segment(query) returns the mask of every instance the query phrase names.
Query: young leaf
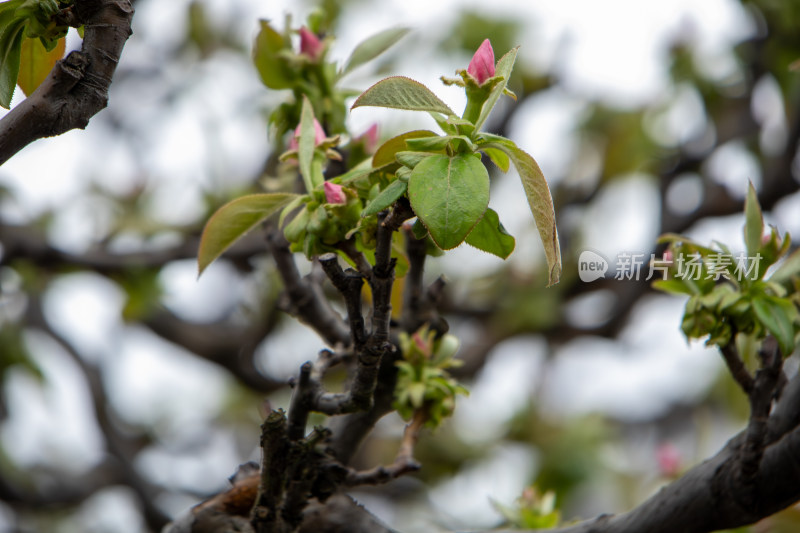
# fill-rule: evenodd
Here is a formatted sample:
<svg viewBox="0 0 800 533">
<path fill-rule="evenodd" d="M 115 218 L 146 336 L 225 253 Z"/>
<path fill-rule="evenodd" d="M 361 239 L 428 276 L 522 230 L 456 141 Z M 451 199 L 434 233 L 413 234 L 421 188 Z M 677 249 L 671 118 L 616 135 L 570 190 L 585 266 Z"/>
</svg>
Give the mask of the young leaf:
<svg viewBox="0 0 800 533">
<path fill-rule="evenodd" d="M 371 159 L 367 158 L 362 161 L 345 173 L 335 178 L 337 183 L 344 185 L 347 185 L 367 176 L 373 171 Z"/>
<path fill-rule="evenodd" d="M 407 139 L 406 144 L 410 150 L 421 152 L 431 151 L 443 151 L 452 139 L 452 136 L 436 136 L 411 139 Z"/>
<path fill-rule="evenodd" d="M 486 211 L 489 199 L 489 178 L 487 170 L 478 158 L 470 154 L 460 154 L 450 157 L 437 153 L 420 162 L 413 170 L 408 183 L 408 196 L 415 213 L 428 229 L 435 243 L 444 250 L 453 248 L 461 244 Z"/>
<path fill-rule="evenodd" d="M 495 86 L 482 108 L 479 117 L 475 124 L 475 129 L 479 130 L 485 122 L 496 103 L 506 88 L 512 72 L 517 53 L 518 47 L 515 47 L 508 52 L 497 62 L 495 76 L 502 76 L 503 80 Z"/>
<path fill-rule="evenodd" d="M 507 139 L 501 142 L 483 144 L 480 148 L 498 148 L 507 154 L 517 170 L 519 175 L 543 245 L 548 266 L 549 274 L 548 286 L 555 284 L 559 281 L 561 272 L 561 258 L 553 204 L 548 186 L 542 172 L 533 157 L 519 148 L 511 141 Z"/>
<path fill-rule="evenodd" d="M 14 17 L 14 7 L 8 7 L 0 11 L 0 105 L 8 110 L 15 89 L 20 67 L 20 56 L 26 21 L 27 20 Z"/>
<path fill-rule="evenodd" d="M 748 257 L 755 257 L 761 245 L 761 240 L 764 229 L 763 217 L 756 192 L 751 181 L 748 186 L 748 190 L 745 202 L 745 217 L 744 236 Z"/>
<path fill-rule="evenodd" d="M 313 109 L 310 102 L 305 95 L 303 100 L 300 123 L 300 135 L 298 141 L 298 159 L 300 170 L 307 192 L 311 193 L 317 186 L 321 185 L 321 180 L 316 179 L 315 173 L 312 167 L 312 161 L 314 157 L 315 143 L 315 135 L 314 116 Z"/>
<path fill-rule="evenodd" d="M 375 58 L 384 52 L 392 46 L 409 32 L 409 28 L 400 27 L 385 30 L 368 38 L 355 47 L 342 72 L 343 75 Z"/>
<path fill-rule="evenodd" d="M 284 60 L 279 53 L 286 45 L 283 36 L 270 26 L 269 22 L 261 19 L 260 24 L 261 28 L 255 40 L 253 51 L 253 61 L 264 85 L 275 90 L 291 88 L 293 84 L 290 75 L 287 70 Z"/>
<path fill-rule="evenodd" d="M 376 169 L 396 162 L 395 155 L 398 152 L 407 150 L 406 140 L 410 139 L 436 136 L 434 132 L 427 130 L 414 130 L 394 137 L 388 140 L 377 149 L 372 159 L 372 165 Z"/>
<path fill-rule="evenodd" d="M 435 154 L 431 153 L 414 151 L 400 151 L 395 154 L 396 161 L 410 170 L 414 168 L 421 161 L 429 156 Z"/>
<path fill-rule="evenodd" d="M 448 115 L 454 115 L 453 111 L 431 91 L 421 83 L 403 76 L 394 76 L 379 81 L 359 96 L 352 107 L 371 106 L 410 110 L 438 112 Z"/>
<path fill-rule="evenodd" d="M 652 283 L 653 288 L 666 292 L 679 295 L 685 294 L 690 296 L 695 294 L 698 292 L 690 285 L 686 284 L 683 280 L 677 279 L 658 279 Z"/>
<path fill-rule="evenodd" d="M 407 187 L 407 183 L 399 180 L 395 180 L 389 184 L 386 188 L 365 207 L 361 214 L 362 217 L 366 217 L 377 213 L 387 208 L 406 193 Z"/>
<path fill-rule="evenodd" d="M 482 219 L 469 234 L 466 239 L 466 243 L 474 247 L 505 259 L 512 253 L 515 247 L 515 238 L 509 234 L 499 220 L 498 214 L 493 209 L 487 209 Z"/>
<path fill-rule="evenodd" d="M 47 51 L 39 39 L 24 39 L 21 50 L 20 70 L 17 83 L 26 96 L 29 96 L 44 80 L 49 74 L 57 61 L 64 56 L 66 38 L 58 39 L 57 45 L 50 51 Z"/>
<path fill-rule="evenodd" d="M 293 200 L 298 195 L 287 193 L 270 193 L 249 195 L 238 198 L 224 205 L 209 219 L 202 234 L 198 253 L 198 266 L 199 274 L 236 241 L 272 214 L 276 212 Z"/>
<path fill-rule="evenodd" d="M 504 172 L 508 171 L 510 167 L 510 161 L 507 155 L 502 151 L 497 149 L 491 148 L 483 148 L 482 150 L 490 159 L 496 166 Z"/>
<path fill-rule="evenodd" d="M 477 148 L 475 144 L 468 137 L 460 135 L 437 136 L 421 138 L 408 139 L 406 143 L 410 150 L 423 152 L 428 151 L 433 152 L 442 151 L 452 142 L 457 139 L 466 144 L 470 151 L 474 152 Z"/>
<path fill-rule="evenodd" d="M 769 279 L 769 281 L 781 284 L 787 286 L 792 286 L 792 282 L 794 278 L 800 277 L 800 249 L 797 249 L 785 259 L 783 263 L 777 268 Z"/>
<path fill-rule="evenodd" d="M 787 357 L 793 354 L 794 348 L 794 335 L 793 320 L 797 315 L 797 311 L 791 301 L 784 299 L 768 296 L 753 298 L 752 305 L 754 311 L 759 320 L 766 328 L 777 340 L 782 353 L 783 357 Z"/>
</svg>

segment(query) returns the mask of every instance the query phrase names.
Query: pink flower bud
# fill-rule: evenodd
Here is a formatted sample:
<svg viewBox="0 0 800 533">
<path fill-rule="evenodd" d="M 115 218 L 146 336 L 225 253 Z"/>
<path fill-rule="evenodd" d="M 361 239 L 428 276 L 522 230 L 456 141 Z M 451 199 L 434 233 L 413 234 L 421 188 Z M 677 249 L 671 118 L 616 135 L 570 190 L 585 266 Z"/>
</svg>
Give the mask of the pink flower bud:
<svg viewBox="0 0 800 533">
<path fill-rule="evenodd" d="M 379 140 L 378 129 L 378 125 L 374 123 L 363 133 L 358 137 L 364 144 L 365 151 L 368 153 L 374 152 L 377 146 Z"/>
<path fill-rule="evenodd" d="M 326 181 L 323 185 L 327 203 L 332 204 L 346 204 L 346 198 L 345 194 L 341 185 L 336 184 Z"/>
<path fill-rule="evenodd" d="M 316 35 L 304 26 L 300 28 L 299 32 L 300 36 L 300 53 L 308 55 L 313 60 L 317 60 L 321 55 L 324 47 L 323 44 Z"/>
<path fill-rule="evenodd" d="M 495 66 L 494 53 L 489 39 L 485 39 L 478 49 L 475 53 L 468 67 L 467 72 L 477 81 L 478 85 L 483 85 L 485 81 L 495 75 Z"/>
<path fill-rule="evenodd" d="M 315 146 L 321 144 L 327 137 L 325 132 L 321 125 L 315 117 L 314 121 L 315 139 L 314 137 Z"/>
<path fill-rule="evenodd" d="M 314 124 L 315 136 L 314 141 L 316 147 L 323 142 L 326 138 L 326 134 L 324 130 L 316 118 L 314 118 Z M 289 146 L 289 150 L 298 150 L 299 146 L 298 141 L 301 134 L 301 127 L 302 126 L 298 125 L 294 132 L 293 136 L 290 141 Z"/>
<path fill-rule="evenodd" d="M 670 265 L 673 264 L 674 260 L 674 256 L 672 250 L 668 250 L 670 249 L 664 251 L 662 258 L 662 263 Z"/>
<path fill-rule="evenodd" d="M 659 446 L 656 452 L 659 469 L 660 473 L 666 477 L 675 477 L 680 473 L 681 459 L 680 453 L 678 450 L 672 443 L 666 443 Z"/>
<path fill-rule="evenodd" d="M 427 357 L 431 356 L 432 348 L 431 343 L 418 332 L 416 332 L 411 336 L 418 350 Z"/>
</svg>

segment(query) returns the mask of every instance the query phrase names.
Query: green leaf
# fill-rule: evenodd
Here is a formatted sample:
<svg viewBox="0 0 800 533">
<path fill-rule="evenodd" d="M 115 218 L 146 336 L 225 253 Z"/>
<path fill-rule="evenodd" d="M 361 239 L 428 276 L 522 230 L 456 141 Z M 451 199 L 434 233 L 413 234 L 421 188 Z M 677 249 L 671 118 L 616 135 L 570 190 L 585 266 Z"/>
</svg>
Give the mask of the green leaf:
<svg viewBox="0 0 800 533">
<path fill-rule="evenodd" d="M 504 172 L 508 171 L 510 167 L 510 161 L 507 155 L 502 151 L 497 149 L 491 148 L 480 148 L 490 159 L 494 164 Z"/>
<path fill-rule="evenodd" d="M 486 169 L 478 157 L 470 154 L 459 154 L 452 157 L 437 154 L 429 157 L 418 164 L 413 170 L 408 183 L 408 196 L 415 213 L 428 229 L 435 243 L 443 250 L 451 249 L 461 244 L 486 211 L 489 199 L 489 177 Z"/>
<path fill-rule="evenodd" d="M 373 172 L 372 163 L 371 159 L 368 157 L 346 172 L 336 177 L 333 181 L 338 184 L 347 185 L 364 178 Z"/>
<path fill-rule="evenodd" d="M 435 152 L 444 150 L 453 137 L 449 136 L 445 136 L 433 135 L 435 136 L 410 139 L 406 139 L 406 144 L 410 150 L 421 152 Z"/>
<path fill-rule="evenodd" d="M 479 116 L 475 124 L 475 129 L 479 130 L 484 124 L 496 103 L 506 88 L 512 72 L 518 49 L 518 47 L 512 49 L 508 52 L 497 62 L 496 67 L 495 76 L 502 76 L 504 80 L 495 86 L 483 106 Z"/>
<path fill-rule="evenodd" d="M 468 137 L 461 135 L 453 135 L 449 136 L 436 136 L 424 138 L 408 139 L 406 143 L 411 150 L 426 152 L 425 151 L 433 152 L 442 151 L 455 140 L 459 140 L 465 144 L 470 151 L 476 151 L 477 147 Z"/>
<path fill-rule="evenodd" d="M 781 265 L 777 268 L 769 279 L 769 281 L 777 283 L 787 287 L 791 286 L 793 278 L 800 277 L 800 248 L 788 256 Z"/>
<path fill-rule="evenodd" d="M 794 335 L 793 320 L 797 315 L 797 311 L 791 301 L 784 299 L 768 296 L 752 298 L 752 306 L 758 319 L 777 340 L 784 358 L 792 355 L 794 348 Z"/>
<path fill-rule="evenodd" d="M 283 36 L 270 26 L 269 22 L 261 19 L 260 24 L 261 28 L 255 40 L 253 51 L 253 61 L 264 85 L 272 89 L 286 89 L 293 87 L 293 81 L 284 59 L 279 52 L 283 49 L 288 47 Z"/>
<path fill-rule="evenodd" d="M 429 234 L 427 229 L 418 217 L 412 226 L 412 234 L 417 240 L 421 240 L 426 238 Z"/>
<path fill-rule="evenodd" d="M 407 189 L 407 183 L 399 180 L 395 180 L 390 183 L 383 191 L 368 204 L 362 212 L 360 216 L 365 217 L 373 215 L 387 208 L 391 205 L 398 199 L 404 195 Z"/>
<path fill-rule="evenodd" d="M 454 115 L 443 116 L 441 113 L 434 113 L 432 112 L 428 114 L 435 120 L 442 130 L 444 132 L 449 135 L 455 135 L 459 133 L 458 128 L 456 125 L 449 122 L 447 118 L 461 118 Z"/>
<path fill-rule="evenodd" d="M 373 156 L 372 160 L 372 164 L 375 169 L 391 164 L 396 163 L 395 157 L 398 152 L 407 150 L 406 140 L 411 139 L 435 136 L 434 132 L 427 130 L 414 130 L 394 137 L 388 140 L 379 147 Z"/>
<path fill-rule="evenodd" d="M 317 177 L 312 166 L 312 161 L 314 157 L 315 143 L 314 112 L 311 103 L 304 94 L 300 122 L 300 135 L 298 141 L 298 161 L 301 174 L 303 178 L 306 189 L 309 194 L 318 186 L 322 184 L 322 176 Z"/>
<path fill-rule="evenodd" d="M 680 294 L 693 295 L 697 293 L 696 289 L 693 290 L 692 286 L 688 285 L 679 279 L 667 279 L 665 280 L 661 279 L 653 282 L 652 287 L 659 290 L 673 294 Z"/>
<path fill-rule="evenodd" d="M 559 281 L 561 273 L 561 257 L 553 203 L 547 183 L 540 168 L 534 158 L 516 146 L 512 141 L 506 139 L 502 142 L 482 144 L 481 149 L 490 148 L 498 148 L 507 154 L 518 172 L 543 245 L 548 266 L 548 287 Z"/>
<path fill-rule="evenodd" d="M 484 251 L 505 259 L 512 253 L 515 247 L 515 238 L 509 234 L 499 220 L 498 214 L 493 209 L 487 209 L 482 219 L 469 234 L 466 239 L 467 244 Z"/>
<path fill-rule="evenodd" d="M 395 154 L 396 161 L 409 169 L 413 169 L 420 162 L 431 155 L 435 155 L 432 153 L 413 151 L 400 151 Z"/>
<path fill-rule="evenodd" d="M 292 213 L 301 205 L 309 200 L 309 195 L 299 195 L 284 206 L 278 220 L 278 226 L 279 228 L 283 227 L 285 219 L 288 215 Z"/>
<path fill-rule="evenodd" d="M 368 38 L 360 43 L 356 47 L 347 61 L 341 75 L 343 75 L 377 57 L 391 47 L 409 32 L 409 28 L 400 27 L 385 30 Z"/>
<path fill-rule="evenodd" d="M 421 83 L 403 76 L 393 76 L 378 82 L 361 94 L 355 102 L 352 107 L 373 106 L 409 110 L 438 112 L 448 115 L 454 115 L 453 111 L 431 91 Z"/>
<path fill-rule="evenodd" d="M 23 39 L 27 19 L 16 16 L 16 8 L 21 5 L 22 0 L 12 0 L 12 1 L 0 3 L 0 105 L 8 110 L 16 86 L 20 68 L 20 59 Z"/>
<path fill-rule="evenodd" d="M 235 242 L 268 217 L 296 198 L 297 194 L 283 193 L 268 193 L 243 196 L 224 205 L 209 219 L 202 234 L 198 253 L 198 266 L 199 274 Z"/>
<path fill-rule="evenodd" d="M 744 236 L 748 257 L 755 257 L 759 250 L 764 229 L 763 218 L 757 195 L 752 183 L 750 181 L 745 202 L 745 217 Z"/>
<path fill-rule="evenodd" d="M 51 51 L 46 50 L 40 39 L 24 39 L 21 50 L 20 67 L 17 83 L 27 97 L 43 82 L 57 62 L 64 55 L 66 38 L 61 38 Z"/>
<path fill-rule="evenodd" d="M 417 408 L 421 407 L 424 401 L 426 390 L 425 383 L 415 382 L 409 385 L 407 392 L 409 401 L 413 407 Z"/>
</svg>

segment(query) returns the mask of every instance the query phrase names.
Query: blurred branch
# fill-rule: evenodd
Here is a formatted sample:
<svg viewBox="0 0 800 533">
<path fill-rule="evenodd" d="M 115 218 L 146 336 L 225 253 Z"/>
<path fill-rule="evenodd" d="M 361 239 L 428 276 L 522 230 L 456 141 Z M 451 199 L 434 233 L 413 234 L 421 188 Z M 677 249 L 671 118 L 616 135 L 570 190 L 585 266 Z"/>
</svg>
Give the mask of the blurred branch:
<svg viewBox="0 0 800 533">
<path fill-rule="evenodd" d="M 743 479 L 742 468 L 752 458 L 747 451 L 748 428 L 730 440 L 719 453 L 698 465 L 633 510 L 619 515 L 605 515 L 571 526 L 550 530 L 554 533 L 620 533 L 632 531 L 646 531 L 650 533 L 704 533 L 748 525 L 783 509 L 800 499 L 800 466 L 796 459 L 800 449 L 800 406 L 797 400 L 800 387 L 800 376 L 795 376 L 788 385 L 773 413 L 764 423 L 766 437 L 762 443 L 763 455 L 755 464 L 756 469 Z"/>
<path fill-rule="evenodd" d="M 43 231 L 35 226 L 5 225 L 0 221 L 0 241 L 3 247 L 0 263 L 9 264 L 16 260 L 26 260 L 35 263 L 37 267 L 48 271 L 83 269 L 106 275 L 128 271 L 133 268 L 160 268 L 174 261 L 189 259 L 196 259 L 199 240 L 193 228 L 174 228 L 186 234 L 182 242 L 173 247 L 155 250 L 121 253 L 110 252 L 104 248 L 93 248 L 79 254 L 67 252 L 51 245 Z M 226 252 L 224 259 L 230 261 L 241 270 L 246 270 L 246 263 L 254 256 L 265 253 L 263 242 L 260 238 L 247 236 Z"/>
<path fill-rule="evenodd" d="M 181 319 L 167 309 L 162 307 L 144 319 L 143 324 L 162 338 L 186 349 L 200 357 L 223 367 L 241 382 L 256 391 L 270 392 L 286 385 L 285 381 L 270 378 L 257 368 L 255 361 L 256 350 L 262 341 L 273 330 L 275 320 L 256 320 L 247 327 L 237 326 L 226 322 L 194 324 Z"/>
<path fill-rule="evenodd" d="M 31 297 L 28 304 L 27 317 L 29 326 L 37 327 L 43 331 L 61 346 L 81 371 L 87 381 L 95 418 L 105 440 L 107 451 L 115 461 L 111 463 L 112 471 L 118 472 L 114 477 L 118 483 L 123 483 L 131 488 L 137 496 L 142 506 L 145 519 L 152 530 L 158 531 L 168 522 L 168 518 L 158 507 L 155 502 L 159 488 L 152 484 L 139 474 L 134 465 L 137 455 L 148 443 L 147 438 L 141 435 L 131 435 L 121 430 L 117 421 L 113 419 L 112 413 L 99 369 L 85 361 L 75 346 L 51 327 L 42 313 L 41 304 L 38 298 Z M 101 487 L 93 487 L 94 492 Z"/>
<path fill-rule="evenodd" d="M 40 138 L 58 135 L 75 128 L 85 128 L 92 116 L 107 106 L 108 90 L 125 42 L 130 35 L 133 8 L 129 0 L 76 0 L 74 10 L 77 20 L 84 24 L 84 37 L 81 50 L 70 53 L 65 59 L 58 61 L 50 74 L 35 92 L 11 110 L 0 122 L 0 165 L 28 144 Z"/>
<path fill-rule="evenodd" d="M 405 474 L 419 470 L 422 466 L 413 457 L 415 447 L 421 430 L 427 420 L 427 413 L 423 410 L 417 410 L 410 423 L 406 425 L 400 447 L 393 463 L 387 466 L 381 466 L 365 471 L 350 470 L 345 481 L 348 486 L 371 485 L 386 483 Z"/>
<path fill-rule="evenodd" d="M 105 275 L 121 272 L 136 267 L 158 268 L 172 261 L 196 257 L 197 249 L 197 239 L 187 238 L 175 247 L 161 250 L 127 253 L 111 253 L 101 249 L 93 249 L 80 254 L 69 253 L 50 245 L 42 231 L 34 227 L 5 225 L 0 222 L 0 242 L 3 246 L 2 263 L 8 264 L 15 260 L 23 259 L 33 262 L 40 268 L 50 270 L 83 268 Z M 249 256 L 255 251 L 248 249 L 245 253 Z"/>
<path fill-rule="evenodd" d="M 273 231 L 267 237 L 268 248 L 273 256 L 286 289 L 286 298 L 283 305 L 284 310 L 313 329 L 331 346 L 341 345 L 345 346 L 349 343 L 350 333 L 341 317 L 332 309 L 319 284 L 308 278 L 301 277 L 294 260 L 294 256 L 281 232 Z"/>
</svg>

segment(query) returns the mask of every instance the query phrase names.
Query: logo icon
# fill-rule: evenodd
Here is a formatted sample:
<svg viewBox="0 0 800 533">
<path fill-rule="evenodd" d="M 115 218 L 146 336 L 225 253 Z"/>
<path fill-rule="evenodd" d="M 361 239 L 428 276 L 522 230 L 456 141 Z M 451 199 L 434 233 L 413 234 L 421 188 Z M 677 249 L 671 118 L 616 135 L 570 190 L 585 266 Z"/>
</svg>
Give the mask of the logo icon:
<svg viewBox="0 0 800 533">
<path fill-rule="evenodd" d="M 600 254 L 591 250 L 584 250 L 579 257 L 578 271 L 581 281 L 586 282 L 591 282 L 603 277 L 608 270 L 609 264 L 607 260 Z"/>
</svg>

